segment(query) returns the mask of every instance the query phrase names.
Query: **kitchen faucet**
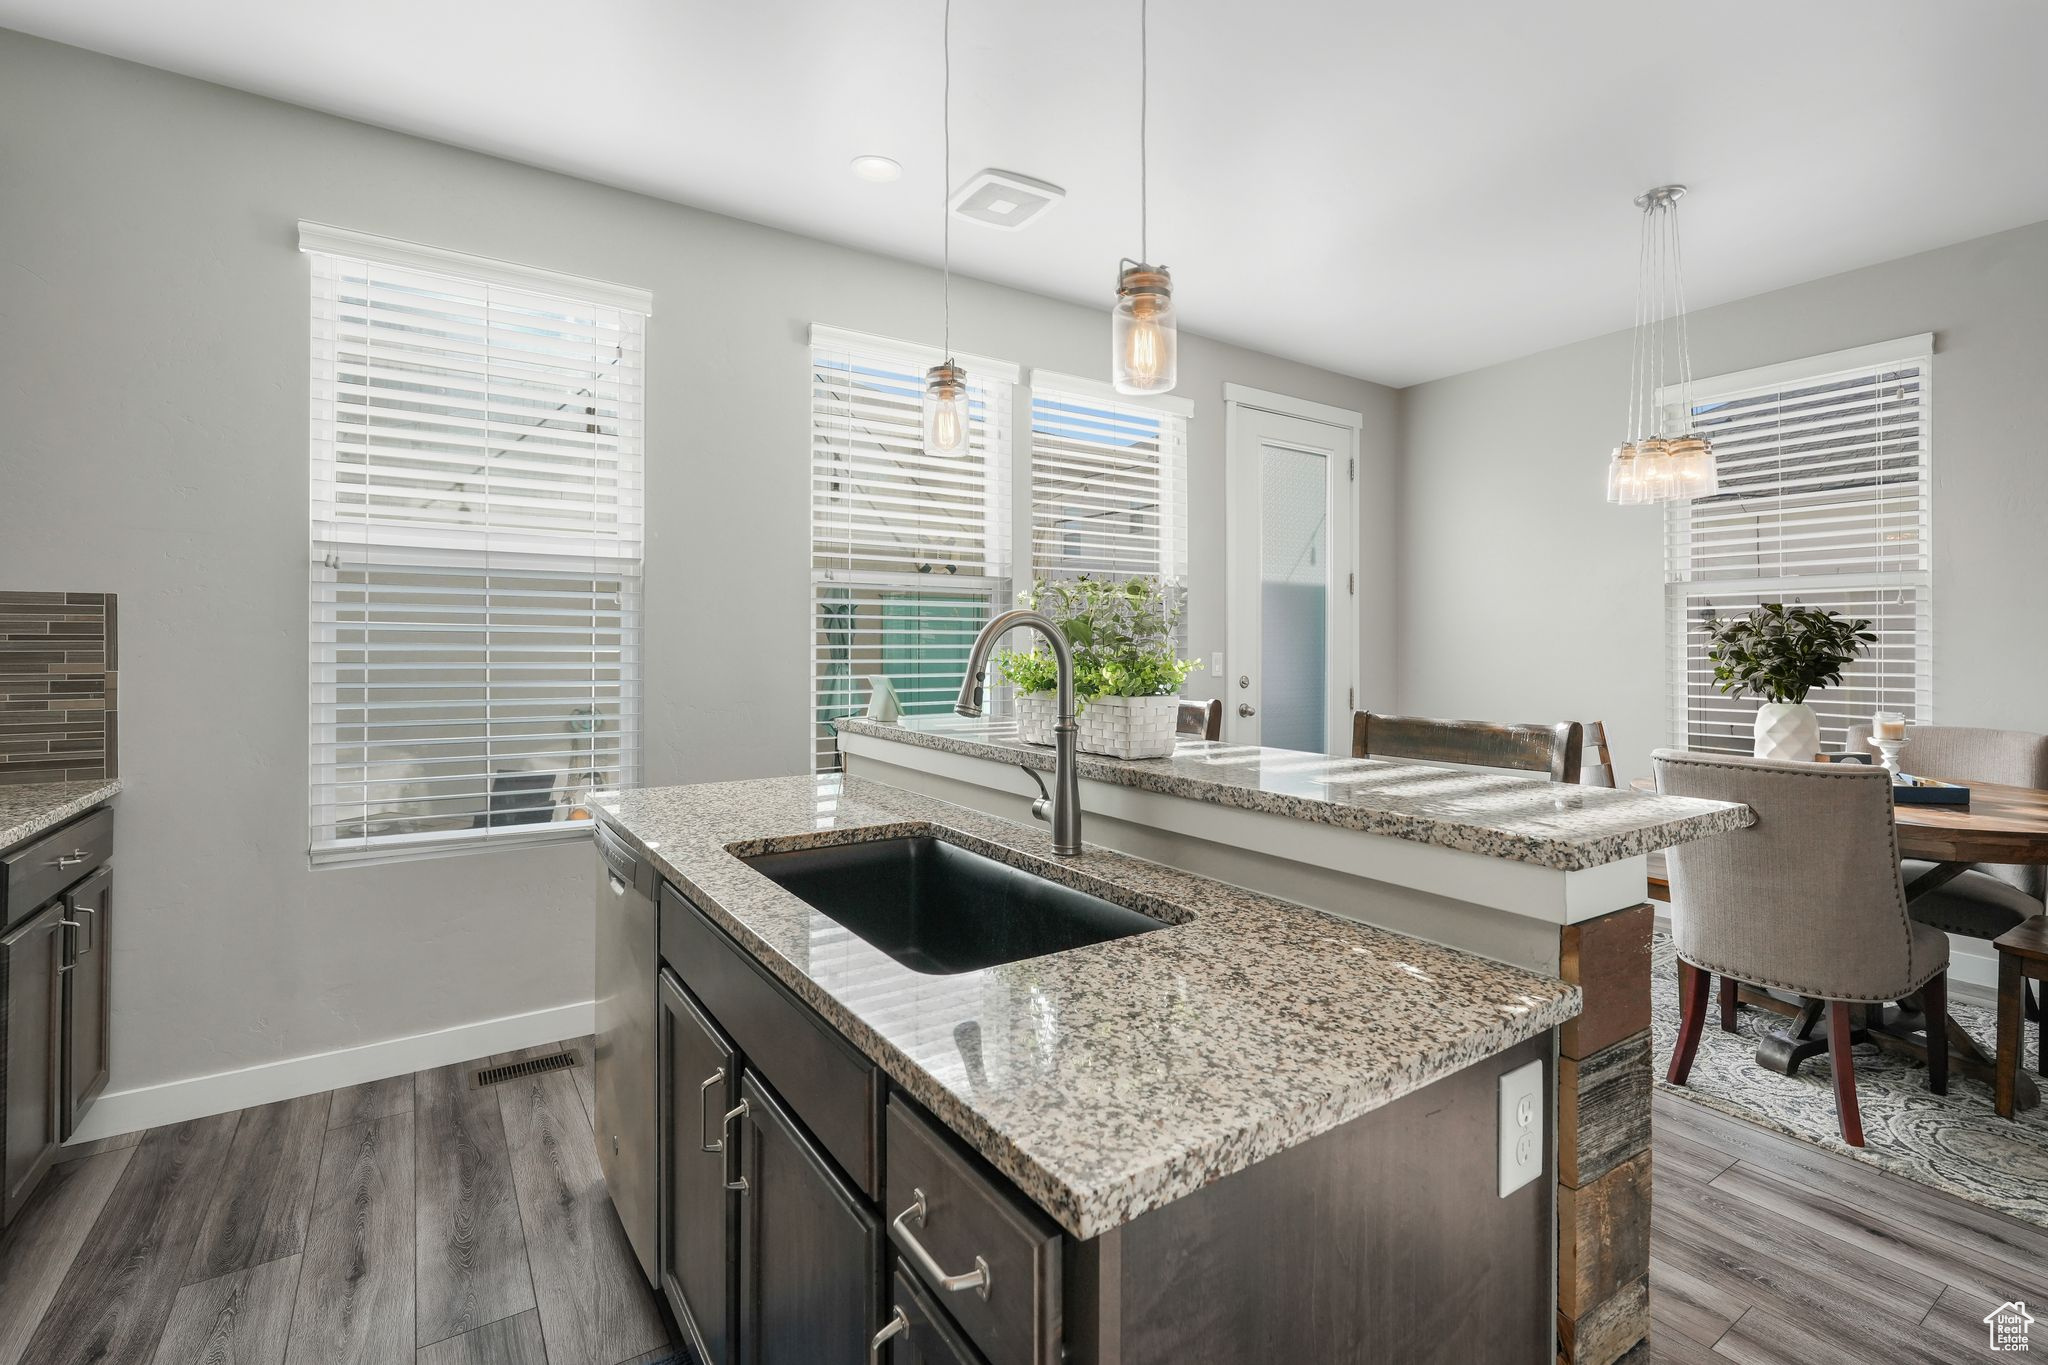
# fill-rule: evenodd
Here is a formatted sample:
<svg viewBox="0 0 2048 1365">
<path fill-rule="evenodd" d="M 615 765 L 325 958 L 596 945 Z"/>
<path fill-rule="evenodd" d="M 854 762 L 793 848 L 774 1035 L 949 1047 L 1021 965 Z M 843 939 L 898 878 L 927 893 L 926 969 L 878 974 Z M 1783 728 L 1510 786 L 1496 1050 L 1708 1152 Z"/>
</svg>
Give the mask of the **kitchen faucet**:
<svg viewBox="0 0 2048 1365">
<path fill-rule="evenodd" d="M 1051 646 L 1057 666 L 1056 721 L 1054 728 L 1056 767 L 1052 796 L 1041 796 L 1032 802 L 1032 814 L 1051 825 L 1053 853 L 1069 857 L 1082 853 L 1081 818 L 1076 767 L 1077 726 L 1073 662 L 1070 647 L 1060 627 L 1048 617 L 1030 610 L 1014 609 L 995 616 L 980 631 L 973 644 L 955 709 L 961 717 L 982 716 L 982 684 L 988 654 L 996 640 L 1013 628 L 1035 629 Z"/>
</svg>

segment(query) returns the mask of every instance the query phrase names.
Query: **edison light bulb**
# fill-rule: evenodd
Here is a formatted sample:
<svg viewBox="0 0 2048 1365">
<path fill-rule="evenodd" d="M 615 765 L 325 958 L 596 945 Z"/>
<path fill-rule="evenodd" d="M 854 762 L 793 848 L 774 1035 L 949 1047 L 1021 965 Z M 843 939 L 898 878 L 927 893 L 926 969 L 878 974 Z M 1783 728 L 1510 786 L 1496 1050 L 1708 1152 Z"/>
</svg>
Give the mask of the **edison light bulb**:
<svg viewBox="0 0 2048 1365">
<path fill-rule="evenodd" d="M 1168 269 L 1128 262 L 1120 273 L 1117 302 L 1112 311 L 1112 377 L 1116 391 L 1127 394 L 1163 393 L 1172 389 L 1177 381 L 1177 335 Z"/>
<path fill-rule="evenodd" d="M 969 405 L 964 372 L 949 359 L 929 369 L 923 403 L 923 444 L 926 455 L 942 457 L 960 457 L 968 454 L 970 427 Z"/>
</svg>

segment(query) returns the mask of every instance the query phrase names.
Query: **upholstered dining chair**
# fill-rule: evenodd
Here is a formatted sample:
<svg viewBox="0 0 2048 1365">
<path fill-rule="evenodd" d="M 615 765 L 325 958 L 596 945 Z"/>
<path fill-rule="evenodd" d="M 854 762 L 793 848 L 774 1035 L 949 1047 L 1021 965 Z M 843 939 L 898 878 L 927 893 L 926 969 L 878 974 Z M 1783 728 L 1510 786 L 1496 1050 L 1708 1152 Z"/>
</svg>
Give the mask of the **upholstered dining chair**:
<svg viewBox="0 0 2048 1365">
<path fill-rule="evenodd" d="M 1757 816 L 1751 827 L 1671 848 L 1667 853 L 1674 943 L 1679 961 L 1682 1024 L 1667 1078 L 1678 1086 L 1686 1083 L 1702 1033 L 1711 976 L 1720 975 L 1825 1001 L 1834 1087 L 1842 1136 L 1852 1146 L 1864 1145 L 1851 1051 L 1855 1032 L 1851 1006 L 1920 997 L 1926 1020 L 1930 1090 L 1947 1093 L 1947 937 L 1908 915 L 1893 823 L 1889 775 L 1881 767 L 1769 761 L 1730 755 L 1661 750 L 1652 756 L 1659 793 L 1746 803 Z"/>
<path fill-rule="evenodd" d="M 1966 783 L 1974 780 L 2031 788 L 2048 788 L 2048 735 L 2022 731 L 1956 726 L 1911 726 L 1900 766 L 1914 775 Z M 2041 865 L 1979 865 L 1911 903 L 1914 919 L 1960 936 L 1993 940 L 2043 910 L 2048 893 L 2048 868 Z M 1850 754 L 1871 754 L 1868 725 L 1850 727 L 1847 747 Z M 1934 865 L 1911 858 L 1902 864 L 1908 883 Z M 2031 993 L 2026 996 L 2027 1014 L 2038 1018 L 2039 1008 Z"/>
<path fill-rule="evenodd" d="M 1223 709 L 1223 703 L 1218 697 L 1205 700 L 1184 699 L 1179 703 L 1177 715 L 1177 734 L 1214 741 L 1220 739 Z"/>
</svg>

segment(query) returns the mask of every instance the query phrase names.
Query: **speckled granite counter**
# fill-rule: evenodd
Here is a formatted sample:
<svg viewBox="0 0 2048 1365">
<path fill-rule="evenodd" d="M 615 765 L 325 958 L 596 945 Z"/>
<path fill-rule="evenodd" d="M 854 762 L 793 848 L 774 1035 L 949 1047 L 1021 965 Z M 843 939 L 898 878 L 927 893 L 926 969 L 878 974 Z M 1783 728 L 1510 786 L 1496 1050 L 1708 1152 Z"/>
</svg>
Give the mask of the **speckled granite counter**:
<svg viewBox="0 0 2048 1365">
<path fill-rule="evenodd" d="M 1594 867 L 1748 826 L 1754 813 L 1738 804 L 1557 784 L 1517 775 L 1322 755 L 1183 738 L 1170 759 L 1122 760 L 1081 753 L 1080 777 L 1158 793 L 1347 828 L 1570 872 Z M 1055 766 L 1051 749 L 1022 742 L 1014 721 L 924 716 L 889 725 L 851 717 L 837 722 L 843 732 L 971 757 L 1013 763 L 1048 772 Z"/>
<path fill-rule="evenodd" d="M 1077 1237 L 1090 1238 L 1568 1020 L 1579 1011 L 1578 988 L 1465 953 L 1361 925 L 1103 849 L 1054 860 L 1046 833 L 871 781 L 825 776 L 606 793 L 591 806 L 772 972 Z M 1152 914 L 1170 927 L 1125 939 L 952 977 L 912 972 L 738 860 L 738 854 L 936 831 L 964 846 Z"/>
<path fill-rule="evenodd" d="M 0 850 L 4 850 L 33 837 L 117 795 L 122 787 L 117 779 L 0 786 Z"/>
</svg>

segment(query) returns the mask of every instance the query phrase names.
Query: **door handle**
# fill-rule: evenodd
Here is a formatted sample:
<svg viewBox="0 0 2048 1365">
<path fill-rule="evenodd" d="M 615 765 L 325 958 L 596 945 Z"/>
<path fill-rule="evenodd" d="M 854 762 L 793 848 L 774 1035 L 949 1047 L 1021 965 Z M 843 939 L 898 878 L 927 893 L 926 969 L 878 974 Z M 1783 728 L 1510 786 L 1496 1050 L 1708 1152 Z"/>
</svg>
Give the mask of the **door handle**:
<svg viewBox="0 0 2048 1365">
<path fill-rule="evenodd" d="M 743 1098 L 739 1104 L 725 1114 L 721 1126 L 721 1149 L 732 1152 L 738 1146 L 732 1140 L 732 1125 L 734 1120 L 750 1112 L 750 1102 Z M 725 1181 L 725 1189 L 746 1193 L 749 1187 L 743 1171 L 744 1150 L 740 1149 L 736 1152 L 741 1168 L 739 1177 Z"/>
<path fill-rule="evenodd" d="M 56 927 L 68 931 L 64 940 L 64 954 L 67 959 L 61 962 L 59 969 L 60 973 L 71 971 L 76 966 L 79 955 L 77 951 L 75 933 L 82 927 L 76 920 L 60 919 Z"/>
<path fill-rule="evenodd" d="M 894 1305 L 892 1309 L 891 1320 L 882 1327 L 871 1339 L 869 1345 L 869 1365 L 879 1365 L 883 1348 L 894 1337 L 909 1330 L 910 1324 L 900 1305 Z"/>
<path fill-rule="evenodd" d="M 95 917 L 82 921 L 84 926 L 91 929 L 91 942 L 95 945 L 97 940 L 96 917 L 96 910 L 92 907 L 81 905 L 73 905 L 73 912 L 82 917 Z M 92 945 L 76 949 L 74 959 L 83 957 L 93 951 Z"/>
<path fill-rule="evenodd" d="M 607 876 L 608 884 L 612 894 L 618 897 L 623 897 L 628 889 L 627 884 L 615 874 L 608 871 Z"/>
<path fill-rule="evenodd" d="M 914 1202 L 892 1221 L 892 1230 L 898 1233 L 920 1271 L 939 1288 L 947 1292 L 975 1289 L 985 1301 L 991 1290 L 990 1267 L 982 1256 L 975 1255 L 973 1270 L 948 1276 L 907 1226 L 913 1217 L 921 1228 L 927 1220 L 927 1199 L 921 1188 L 913 1188 Z"/>
<path fill-rule="evenodd" d="M 1256 715 L 1256 709 L 1247 703 L 1240 703 L 1237 708 L 1237 714 L 1243 718 L 1250 718 Z"/>
<path fill-rule="evenodd" d="M 721 1153 L 724 1149 L 723 1129 L 720 1137 L 709 1142 L 703 1140 L 704 1127 L 707 1116 L 707 1104 L 709 1094 L 713 1086 L 723 1083 L 726 1078 L 725 1068 L 720 1067 L 700 1085 L 700 1117 L 699 1130 L 701 1150 L 706 1153 Z"/>
</svg>

